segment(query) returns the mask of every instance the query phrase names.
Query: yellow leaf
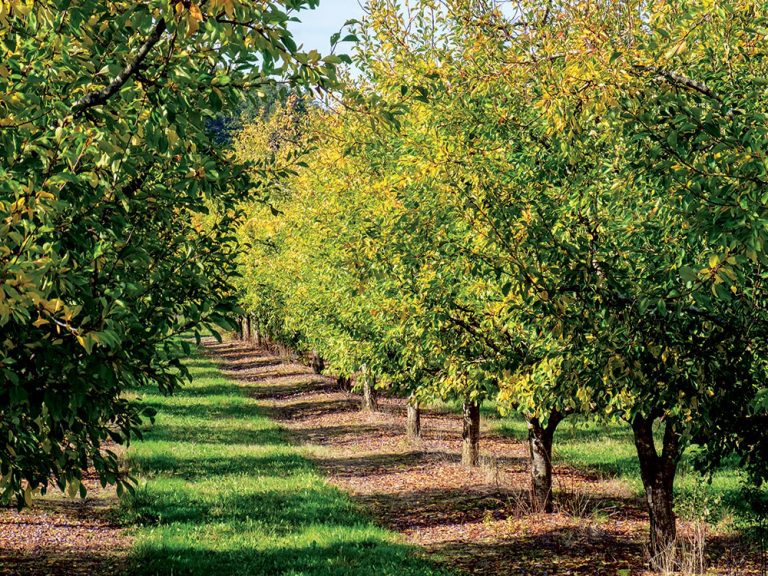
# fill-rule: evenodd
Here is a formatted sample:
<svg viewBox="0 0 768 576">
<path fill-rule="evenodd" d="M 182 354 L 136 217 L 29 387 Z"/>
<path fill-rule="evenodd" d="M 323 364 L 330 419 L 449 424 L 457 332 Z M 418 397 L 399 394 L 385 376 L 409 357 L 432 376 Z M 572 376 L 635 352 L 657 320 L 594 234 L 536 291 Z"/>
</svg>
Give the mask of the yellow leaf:
<svg viewBox="0 0 768 576">
<path fill-rule="evenodd" d="M 198 31 L 199 27 L 199 21 L 190 13 L 187 18 L 188 35 L 190 36 L 194 34 Z"/>
</svg>

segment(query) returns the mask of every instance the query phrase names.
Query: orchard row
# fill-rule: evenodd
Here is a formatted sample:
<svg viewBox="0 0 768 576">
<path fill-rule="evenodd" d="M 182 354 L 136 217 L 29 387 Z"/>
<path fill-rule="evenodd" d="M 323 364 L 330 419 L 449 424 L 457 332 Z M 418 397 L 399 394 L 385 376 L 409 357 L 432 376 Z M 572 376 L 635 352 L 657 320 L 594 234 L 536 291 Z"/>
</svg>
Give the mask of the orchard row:
<svg viewBox="0 0 768 576">
<path fill-rule="evenodd" d="M 371 400 L 376 387 L 409 397 L 412 407 L 435 398 L 463 401 L 465 418 L 465 464 L 476 465 L 479 404 L 487 398 L 523 415 L 529 423 L 533 503 L 539 510 L 552 510 L 552 438 L 559 423 L 574 414 L 631 424 L 650 515 L 650 546 L 658 565 L 676 538 L 673 487 L 678 463 L 685 449 L 695 444 L 697 465 L 706 472 L 735 457 L 758 485 L 768 474 L 766 370 L 768 229 L 767 13 L 760 2 L 733 0 L 713 2 L 522 2 L 502 10 L 491 0 L 414 0 L 404 4 L 375 0 L 357 27 L 353 74 L 320 105 L 294 96 L 270 114 L 250 121 L 235 139 L 236 157 L 251 163 L 253 176 L 269 199 L 243 203 L 246 219 L 238 232 L 241 305 L 260 333 L 316 355 L 331 373 L 356 380 Z"/>
</svg>

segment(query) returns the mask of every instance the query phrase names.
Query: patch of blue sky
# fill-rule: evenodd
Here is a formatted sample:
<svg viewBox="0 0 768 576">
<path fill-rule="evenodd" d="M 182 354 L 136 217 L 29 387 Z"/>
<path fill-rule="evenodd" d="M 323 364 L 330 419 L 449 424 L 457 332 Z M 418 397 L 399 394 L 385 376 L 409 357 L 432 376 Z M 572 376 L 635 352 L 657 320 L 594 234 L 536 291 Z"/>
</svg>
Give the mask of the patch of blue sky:
<svg viewBox="0 0 768 576">
<path fill-rule="evenodd" d="M 331 48 L 330 40 L 332 35 L 340 30 L 346 21 L 363 18 L 363 9 L 358 0 L 320 0 L 319 7 L 313 10 L 303 10 L 296 13 L 301 22 L 291 24 L 290 29 L 298 46 L 303 45 L 305 51 L 316 50 L 324 55 L 329 53 Z"/>
</svg>

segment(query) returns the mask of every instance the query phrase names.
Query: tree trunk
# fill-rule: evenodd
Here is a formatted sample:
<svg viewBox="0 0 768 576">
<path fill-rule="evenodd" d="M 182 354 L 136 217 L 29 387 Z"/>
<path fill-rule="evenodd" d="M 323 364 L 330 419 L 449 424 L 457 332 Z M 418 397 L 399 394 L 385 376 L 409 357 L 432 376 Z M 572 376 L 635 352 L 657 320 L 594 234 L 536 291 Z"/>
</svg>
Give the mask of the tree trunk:
<svg viewBox="0 0 768 576">
<path fill-rule="evenodd" d="M 314 349 L 312 353 L 311 366 L 315 374 L 321 374 L 325 368 L 325 364 L 323 359 L 319 355 L 317 351 Z"/>
<path fill-rule="evenodd" d="M 259 330 L 258 325 L 254 330 L 254 334 L 255 342 L 257 346 L 261 346 L 262 344 L 262 338 L 261 333 Z"/>
<path fill-rule="evenodd" d="M 463 440 L 462 451 L 462 465 L 466 467 L 476 467 L 479 463 L 479 447 L 480 425 L 480 405 L 478 401 L 467 402 L 463 403 L 463 432 L 462 436 Z"/>
<path fill-rule="evenodd" d="M 251 315 L 246 315 L 244 319 L 244 339 L 247 341 L 251 341 L 252 337 L 251 324 Z"/>
<path fill-rule="evenodd" d="M 237 332 L 236 336 L 238 340 L 243 340 L 243 318 L 238 316 L 237 321 Z"/>
<path fill-rule="evenodd" d="M 362 390 L 363 394 L 362 405 L 362 411 L 373 412 L 378 410 L 377 400 L 375 388 L 375 376 L 372 375 L 366 367 L 363 368 L 362 383 Z"/>
<path fill-rule="evenodd" d="M 645 418 L 637 415 L 632 422 L 635 443 L 640 465 L 642 479 L 645 490 L 650 520 L 650 539 L 651 567 L 657 570 L 674 564 L 674 551 L 676 536 L 676 519 L 674 511 L 673 487 L 678 463 L 681 454 L 680 435 L 676 421 L 666 420 L 663 440 L 662 455 L 658 454 L 654 443 L 653 426 L 654 418 Z"/>
<path fill-rule="evenodd" d="M 411 396 L 409 399 L 407 406 L 407 438 L 412 441 L 421 438 L 420 406 L 418 400 Z"/>
<path fill-rule="evenodd" d="M 340 388 L 346 392 L 350 392 L 353 387 L 352 379 L 348 377 L 344 376 L 337 376 L 337 384 Z"/>
<path fill-rule="evenodd" d="M 530 459 L 531 481 L 531 499 L 533 510 L 537 512 L 553 513 L 552 482 L 552 446 L 555 430 L 564 417 L 559 411 L 552 411 L 547 426 L 542 427 L 538 418 L 529 418 L 528 423 L 528 435 Z"/>
</svg>

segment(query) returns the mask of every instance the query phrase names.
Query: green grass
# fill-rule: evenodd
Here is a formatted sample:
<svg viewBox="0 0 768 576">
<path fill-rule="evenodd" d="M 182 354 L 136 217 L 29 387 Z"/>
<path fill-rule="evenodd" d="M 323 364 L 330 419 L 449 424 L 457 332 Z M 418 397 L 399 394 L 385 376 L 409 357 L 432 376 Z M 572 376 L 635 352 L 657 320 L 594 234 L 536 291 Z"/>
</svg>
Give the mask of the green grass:
<svg viewBox="0 0 768 576">
<path fill-rule="evenodd" d="M 141 480 L 136 494 L 124 499 L 120 507 L 124 521 L 133 525 L 136 538 L 130 572 L 136 575 L 286 575 L 393 575 L 404 576 L 449 574 L 414 553 L 397 535 L 376 526 L 354 506 L 347 496 L 328 484 L 305 457 L 301 448 L 289 444 L 283 431 L 232 382 L 222 376 L 212 361 L 197 357 L 188 362 L 194 382 L 173 397 L 165 397 L 146 389 L 140 391 L 143 399 L 159 411 L 156 425 L 129 452 L 129 464 Z"/>
</svg>

